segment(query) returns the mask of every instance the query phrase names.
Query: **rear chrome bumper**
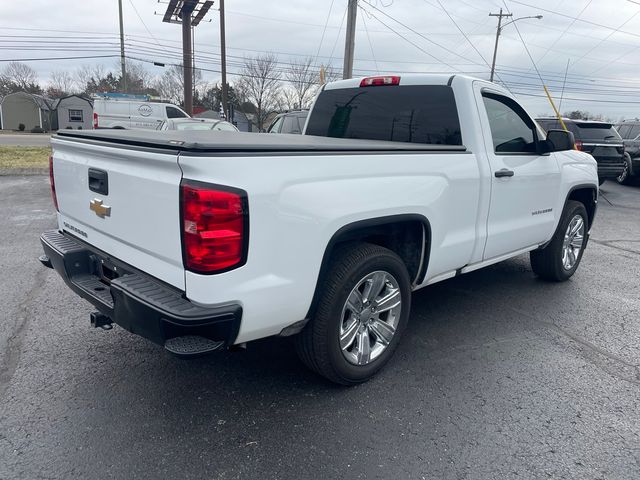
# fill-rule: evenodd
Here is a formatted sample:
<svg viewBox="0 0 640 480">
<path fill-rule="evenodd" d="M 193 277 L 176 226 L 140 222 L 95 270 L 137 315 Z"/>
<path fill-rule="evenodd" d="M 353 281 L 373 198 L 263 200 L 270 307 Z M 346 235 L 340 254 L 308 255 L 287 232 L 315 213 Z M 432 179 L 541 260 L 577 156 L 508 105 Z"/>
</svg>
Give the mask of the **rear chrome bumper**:
<svg viewBox="0 0 640 480">
<path fill-rule="evenodd" d="M 242 313 L 241 305 L 229 304 L 207 307 L 194 304 L 188 300 L 183 292 L 141 272 L 130 266 L 76 239 L 67 233 L 52 230 L 43 233 L 40 238 L 46 256 L 39 258 L 45 266 L 55 269 L 73 291 L 96 307 L 98 311 L 126 330 L 164 346 L 168 340 L 189 335 L 202 337 L 232 345 L 238 334 Z"/>
</svg>

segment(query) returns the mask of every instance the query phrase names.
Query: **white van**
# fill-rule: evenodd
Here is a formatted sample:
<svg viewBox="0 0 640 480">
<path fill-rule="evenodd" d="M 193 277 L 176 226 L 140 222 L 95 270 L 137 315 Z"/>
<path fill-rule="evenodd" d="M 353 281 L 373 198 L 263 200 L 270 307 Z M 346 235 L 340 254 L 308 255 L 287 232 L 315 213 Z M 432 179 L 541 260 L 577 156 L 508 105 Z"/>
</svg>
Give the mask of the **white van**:
<svg viewBox="0 0 640 480">
<path fill-rule="evenodd" d="M 179 107 L 173 104 L 150 101 L 149 97 L 145 95 L 132 95 L 108 93 L 95 95 L 93 99 L 94 104 L 93 129 L 104 128 L 135 129 L 156 129 L 159 124 L 168 119 L 181 118 L 189 118 L 188 114 Z"/>
</svg>

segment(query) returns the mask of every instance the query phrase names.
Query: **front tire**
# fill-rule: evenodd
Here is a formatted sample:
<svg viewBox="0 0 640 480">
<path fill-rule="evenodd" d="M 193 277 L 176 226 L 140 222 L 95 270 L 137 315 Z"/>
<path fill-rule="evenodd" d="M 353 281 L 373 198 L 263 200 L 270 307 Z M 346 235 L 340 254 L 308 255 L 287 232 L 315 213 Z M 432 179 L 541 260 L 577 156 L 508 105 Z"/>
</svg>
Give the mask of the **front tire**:
<svg viewBox="0 0 640 480">
<path fill-rule="evenodd" d="M 566 205 L 555 233 L 550 243 L 544 249 L 532 251 L 530 255 L 531 266 L 534 273 L 545 280 L 556 281 L 565 281 L 571 277 L 577 269 L 583 255 L 588 229 L 588 218 L 586 210 L 582 203 L 570 199 Z"/>
<path fill-rule="evenodd" d="M 341 246 L 332 259 L 326 275 L 319 286 L 317 302 L 308 324 L 296 338 L 296 349 L 302 361 L 311 369 L 335 383 L 350 386 L 368 380 L 388 362 L 397 346 L 408 320 L 411 300 L 411 287 L 408 272 L 402 260 L 393 252 L 380 246 L 362 243 Z"/>
</svg>

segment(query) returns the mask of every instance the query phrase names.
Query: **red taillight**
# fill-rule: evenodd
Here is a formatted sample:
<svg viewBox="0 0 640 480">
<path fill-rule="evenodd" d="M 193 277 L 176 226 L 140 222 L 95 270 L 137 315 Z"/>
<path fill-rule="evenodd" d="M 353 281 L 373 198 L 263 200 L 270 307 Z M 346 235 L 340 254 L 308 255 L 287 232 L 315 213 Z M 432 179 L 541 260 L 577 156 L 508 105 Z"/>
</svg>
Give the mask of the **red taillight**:
<svg viewBox="0 0 640 480">
<path fill-rule="evenodd" d="M 362 79 L 361 84 L 360 82 L 360 87 L 375 86 L 380 86 L 399 85 L 400 81 L 400 76 L 377 76 L 375 77 L 369 77 Z"/>
<path fill-rule="evenodd" d="M 59 211 L 56 193 L 54 176 L 53 165 L 53 157 L 51 154 L 49 157 L 49 172 L 51 191 L 53 202 L 54 205 L 57 211 Z"/>
<path fill-rule="evenodd" d="M 98 114 L 94 112 L 93 115 L 93 127 L 94 129 L 98 129 Z"/>
<path fill-rule="evenodd" d="M 246 262 L 248 232 L 248 213 L 246 195 L 243 191 L 195 182 L 183 182 L 181 186 L 183 254 L 186 268 L 197 273 L 216 273 L 238 267 Z"/>
<path fill-rule="evenodd" d="M 583 142 L 579 140 L 575 140 L 575 149 L 578 150 L 582 151 L 583 149 Z"/>
</svg>

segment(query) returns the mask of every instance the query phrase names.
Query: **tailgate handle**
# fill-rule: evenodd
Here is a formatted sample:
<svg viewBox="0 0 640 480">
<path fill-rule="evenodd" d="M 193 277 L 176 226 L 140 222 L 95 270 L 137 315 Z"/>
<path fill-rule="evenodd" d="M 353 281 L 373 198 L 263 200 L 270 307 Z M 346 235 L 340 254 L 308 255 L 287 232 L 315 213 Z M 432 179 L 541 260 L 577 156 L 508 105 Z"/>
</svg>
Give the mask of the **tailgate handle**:
<svg viewBox="0 0 640 480">
<path fill-rule="evenodd" d="M 103 170 L 93 168 L 89 168 L 88 173 L 88 181 L 89 189 L 94 192 L 105 195 L 108 195 L 108 173 Z"/>
</svg>

